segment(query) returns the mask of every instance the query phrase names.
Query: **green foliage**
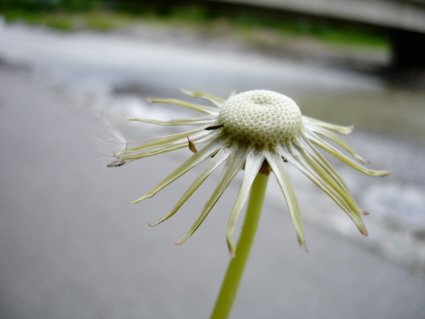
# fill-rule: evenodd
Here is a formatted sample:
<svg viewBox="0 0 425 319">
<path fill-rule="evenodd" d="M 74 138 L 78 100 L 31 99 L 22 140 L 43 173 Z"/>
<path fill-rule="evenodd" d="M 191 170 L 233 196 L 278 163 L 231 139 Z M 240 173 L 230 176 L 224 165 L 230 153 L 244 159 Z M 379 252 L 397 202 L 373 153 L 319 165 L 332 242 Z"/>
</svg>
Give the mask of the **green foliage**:
<svg viewBox="0 0 425 319">
<path fill-rule="evenodd" d="M 26 0 L 0 0 L 0 6 L 1 12 L 6 18 L 9 16 L 18 16 L 18 15 L 22 16 L 27 13 L 50 12 L 54 10 L 58 7 L 57 3 L 52 2 L 48 1 Z"/>
<path fill-rule="evenodd" d="M 62 9 L 73 12 L 80 12 L 89 11 L 97 8 L 101 8 L 103 5 L 103 1 L 99 0 L 92 0 L 88 1 L 80 0 L 61 0 L 59 3 L 61 9 Z"/>
<path fill-rule="evenodd" d="M 220 25 L 227 24 L 229 32 L 246 40 L 252 39 L 261 45 L 266 40 L 262 39 L 258 34 L 259 29 L 276 39 L 289 36 L 309 36 L 328 43 L 353 44 L 381 47 L 387 46 L 388 39 L 377 31 L 358 26 L 340 23 L 324 19 L 292 14 L 288 14 L 275 10 L 264 10 L 232 6 L 223 4 L 194 1 L 176 0 L 145 0 L 141 1 L 129 0 L 111 0 L 107 1 L 95 0 L 86 1 L 82 0 L 62 0 L 56 1 L 42 0 L 0 0 L 0 6 L 2 13 L 8 21 L 22 20 L 32 24 L 39 24 L 62 30 L 68 30 L 84 28 L 106 31 L 114 28 L 138 23 L 140 19 L 159 22 L 174 22 L 201 30 L 211 30 L 220 29 Z"/>
<path fill-rule="evenodd" d="M 73 29 L 73 24 L 71 20 L 69 19 L 55 19 L 47 21 L 46 21 L 45 25 L 48 27 L 62 31 L 69 31 Z"/>
</svg>

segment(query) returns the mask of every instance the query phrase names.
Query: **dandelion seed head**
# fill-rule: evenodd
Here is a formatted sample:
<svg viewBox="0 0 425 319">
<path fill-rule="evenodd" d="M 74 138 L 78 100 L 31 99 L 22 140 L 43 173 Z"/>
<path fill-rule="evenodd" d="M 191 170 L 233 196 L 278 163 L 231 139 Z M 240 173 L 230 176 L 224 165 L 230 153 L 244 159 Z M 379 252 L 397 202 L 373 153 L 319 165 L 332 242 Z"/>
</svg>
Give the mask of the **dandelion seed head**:
<svg viewBox="0 0 425 319">
<path fill-rule="evenodd" d="M 294 101 L 285 95 L 270 91 L 264 90 L 252 90 L 236 95 L 228 99 L 221 108 L 218 118 L 218 122 L 224 125 L 223 130 L 229 137 L 236 141 L 255 145 L 258 147 L 265 147 L 271 145 L 276 145 L 286 140 L 294 138 L 302 129 L 302 115 L 300 109 Z"/>
<path fill-rule="evenodd" d="M 186 91 L 182 89 L 183 93 L 212 102 L 216 107 L 206 106 L 173 99 L 156 99 L 151 102 L 173 104 L 208 114 L 199 118 L 174 119 L 166 121 L 130 118 L 130 120 L 161 125 L 197 125 L 196 129 L 168 136 L 137 146 L 127 148 L 128 144 L 117 131 L 109 129 L 113 138 L 125 144 L 114 155 L 115 159 L 107 167 L 119 167 L 127 162 L 184 148 L 188 148 L 195 153 L 152 189 L 132 203 L 136 203 L 151 197 L 202 162 L 210 160 L 201 173 L 193 182 L 168 214 L 151 225 L 158 225 L 174 215 L 206 179 L 223 163 L 224 168 L 219 181 L 198 217 L 189 230 L 177 243 L 181 244 L 188 240 L 202 223 L 237 173 L 243 169 L 244 177 L 234 205 L 231 211 L 226 232 L 226 239 L 231 257 L 235 255 L 235 248 L 233 234 L 239 214 L 248 196 L 252 185 L 257 174 L 274 174 L 286 200 L 289 212 L 300 246 L 306 250 L 300 208 L 286 168 L 286 162 L 298 169 L 335 201 L 352 220 L 362 234 L 368 235 L 361 217 L 367 213 L 359 208 L 347 186 L 343 180 L 318 149 L 327 152 L 358 171 L 370 176 L 384 176 L 390 173 L 384 170 L 370 170 L 357 162 L 369 163 L 361 157 L 346 143 L 332 132 L 344 134 L 350 133 L 353 127 L 344 127 L 303 116 L 297 104 L 287 96 L 267 90 L 255 90 L 233 95 L 225 101 L 208 93 Z M 332 141 L 350 154 L 354 159 L 327 142 L 326 139 Z"/>
</svg>

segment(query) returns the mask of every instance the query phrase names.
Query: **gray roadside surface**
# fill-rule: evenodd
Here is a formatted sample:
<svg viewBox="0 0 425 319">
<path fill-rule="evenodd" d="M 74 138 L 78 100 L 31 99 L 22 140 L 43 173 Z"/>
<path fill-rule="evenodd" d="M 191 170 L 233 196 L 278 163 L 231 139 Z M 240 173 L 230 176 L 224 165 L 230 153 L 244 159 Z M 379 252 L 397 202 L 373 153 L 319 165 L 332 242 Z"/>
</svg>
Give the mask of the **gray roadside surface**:
<svg viewBox="0 0 425 319">
<path fill-rule="evenodd" d="M 61 86 L 36 73 L 3 63 L 0 72 L 0 318 L 208 318 L 228 260 L 224 235 L 229 211 L 237 192 L 237 182 L 233 183 L 196 234 L 182 246 L 173 245 L 191 224 L 217 181 L 217 174 L 210 178 L 175 217 L 152 229 L 147 224 L 166 214 L 200 170 L 194 170 L 151 199 L 137 205 L 125 204 L 144 193 L 189 155 L 187 151 L 159 156 L 113 170 L 104 168 L 95 138 L 102 135 L 96 117 L 96 103 L 82 103 Z M 308 198 L 303 205 L 309 251 L 307 255 L 298 247 L 283 199 L 275 184 L 271 181 L 258 235 L 231 318 L 280 318 L 284 315 L 288 318 L 425 318 L 425 280 L 419 271 L 409 273 L 408 257 L 414 254 L 408 244 L 410 239 L 401 230 L 385 231 L 373 219 L 366 222 L 372 238 L 354 237 L 343 213 L 319 192 L 314 191 L 292 171 L 298 198 Z M 354 189 L 365 203 L 374 204 L 375 197 L 369 199 L 360 188 L 369 186 L 376 192 L 398 192 L 391 183 L 382 189 L 359 183 Z M 131 127 L 125 132 L 130 136 L 141 136 L 137 128 Z M 330 212 L 316 217 L 316 208 Z M 330 222 L 338 231 L 320 225 Z M 112 124 L 124 128 L 119 120 Z M 375 150 L 376 155 L 387 148 Z M 382 238 L 393 246 L 388 248 Z M 148 131 L 153 136 L 158 131 Z"/>
</svg>

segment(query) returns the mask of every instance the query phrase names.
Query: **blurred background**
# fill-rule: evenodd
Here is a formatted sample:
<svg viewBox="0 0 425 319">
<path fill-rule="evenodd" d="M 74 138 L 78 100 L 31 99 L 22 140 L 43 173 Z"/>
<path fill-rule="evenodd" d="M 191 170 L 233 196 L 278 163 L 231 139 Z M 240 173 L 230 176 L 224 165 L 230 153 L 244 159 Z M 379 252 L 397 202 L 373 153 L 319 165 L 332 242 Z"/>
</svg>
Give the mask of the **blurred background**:
<svg viewBox="0 0 425 319">
<path fill-rule="evenodd" d="M 421 0 L 396 0 L 304 1 L 286 0 L 158 1 L 0 0 L 0 319 L 101 318 L 208 318 L 229 260 L 224 229 L 242 177 L 238 175 L 194 236 L 182 246 L 173 245 L 190 227 L 220 176 L 214 173 L 173 218 L 154 228 L 147 225 L 166 214 L 201 170 L 196 168 L 152 198 L 137 205 L 126 205 L 146 192 L 191 155 L 188 149 L 145 159 L 117 168 L 106 168 L 115 146 L 108 134 L 112 125 L 131 140 L 169 134 L 183 130 L 126 121 L 122 115 L 161 119 L 199 115 L 172 105 L 148 104 L 144 98 L 176 98 L 188 100 L 178 89 L 204 91 L 225 98 L 231 93 L 255 89 L 273 90 L 292 97 L 305 115 L 344 125 L 356 124 L 354 132 L 343 139 L 371 163 L 370 168 L 391 170 L 391 175 L 384 178 L 367 177 L 329 157 L 349 186 L 360 207 L 371 213 L 363 219 L 370 235 L 364 238 L 338 206 L 298 171 L 288 167 L 302 211 L 309 254 L 299 249 L 282 193 L 271 176 L 260 226 L 231 318 L 241 318 L 425 318 L 425 150 L 425 3 Z"/>
</svg>

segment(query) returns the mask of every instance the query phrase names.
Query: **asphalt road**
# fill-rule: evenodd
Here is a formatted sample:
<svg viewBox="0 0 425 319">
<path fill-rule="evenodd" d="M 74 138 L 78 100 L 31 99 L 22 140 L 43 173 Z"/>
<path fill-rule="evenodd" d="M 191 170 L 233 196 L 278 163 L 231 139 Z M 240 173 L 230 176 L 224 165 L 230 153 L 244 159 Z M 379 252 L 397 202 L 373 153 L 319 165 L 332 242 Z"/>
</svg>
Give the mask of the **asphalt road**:
<svg viewBox="0 0 425 319">
<path fill-rule="evenodd" d="M 218 177 L 213 177 L 175 218 L 155 228 L 146 226 L 168 211 L 185 185 L 196 176 L 196 170 L 152 199 L 135 206 L 124 204 L 139 196 L 175 166 L 185 154 L 160 156 L 114 170 L 108 170 L 101 166 L 93 137 L 99 134 L 97 125 L 86 111 L 77 108 L 62 91 L 30 76 L 25 72 L 1 68 L 0 73 L 1 209 L 0 224 L 0 317 L 5 319 L 110 318 L 207 318 L 214 301 L 228 258 L 224 237 L 227 215 L 235 196 L 236 186 L 231 187 L 196 234 L 185 245 L 177 247 L 172 243 L 186 231 Z M 327 233 L 307 224 L 306 231 L 310 253 L 306 254 L 297 246 L 293 230 L 285 211 L 283 200 L 278 206 L 268 198 L 255 244 L 231 318 L 336 318 L 424 318 L 425 280 L 332 233 Z"/>
</svg>

